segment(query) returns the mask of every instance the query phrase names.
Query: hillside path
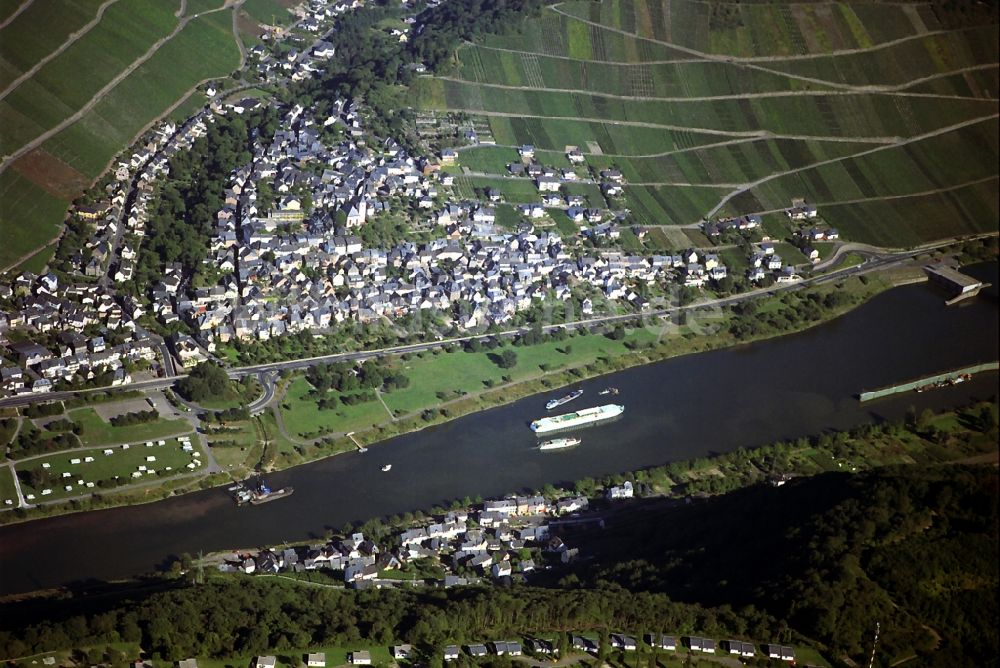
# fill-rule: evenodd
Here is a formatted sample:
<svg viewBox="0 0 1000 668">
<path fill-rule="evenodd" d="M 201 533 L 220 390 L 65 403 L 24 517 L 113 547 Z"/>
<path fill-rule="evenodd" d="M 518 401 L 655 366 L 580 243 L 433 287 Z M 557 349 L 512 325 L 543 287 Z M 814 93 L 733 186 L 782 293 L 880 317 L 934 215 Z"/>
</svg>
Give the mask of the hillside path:
<svg viewBox="0 0 1000 668">
<path fill-rule="evenodd" d="M 660 44 L 710 62 L 727 62 L 742 67 L 813 84 L 860 93 L 873 93 L 893 90 L 893 86 L 888 86 L 869 84 L 851 84 L 836 82 L 809 76 L 790 73 L 756 64 L 758 62 L 776 62 L 780 60 L 788 60 L 788 57 L 775 57 L 769 56 L 755 57 L 765 60 L 754 60 L 742 59 L 732 56 L 713 54 L 673 43 L 642 36 L 578 17 L 561 10 L 558 6 L 552 6 L 551 11 L 574 20 L 605 30 L 628 36 L 637 39 Z M 843 50 L 839 55 L 848 55 L 856 50 Z M 858 48 L 857 53 L 865 52 Z"/>
<path fill-rule="evenodd" d="M 106 0 L 98 9 L 96 17 L 75 32 L 70 34 L 65 42 L 61 44 L 58 48 L 40 60 L 31 68 L 9 84 L 7 88 L 0 92 L 0 100 L 2 100 L 22 83 L 33 76 L 46 64 L 59 55 L 101 22 L 105 10 L 120 0 Z"/>
<path fill-rule="evenodd" d="M 34 0 L 28 0 L 22 3 L 14 12 L 0 23 L 0 29 L 4 28 L 8 25 L 15 19 L 32 4 Z"/>
<path fill-rule="evenodd" d="M 903 141 L 903 137 L 895 136 L 888 137 L 884 136 L 860 137 L 848 136 L 798 135 L 776 133 L 766 130 L 725 130 L 640 121 L 612 120 L 600 118 L 572 116 L 554 116 L 522 113 L 504 112 L 465 108 L 449 107 L 448 112 L 463 113 L 473 116 L 490 116 L 512 118 L 533 118 L 575 121 L 608 125 L 617 125 L 671 130 L 681 132 L 691 132 L 712 135 L 758 139 L 788 139 L 806 141 L 820 141 L 850 143 L 896 144 Z"/>
<path fill-rule="evenodd" d="M 549 6 L 550 10 L 571 19 L 609 31 L 614 32 L 636 39 L 655 43 L 708 60 L 718 60 L 736 63 L 777 62 L 818 59 L 841 56 L 864 54 L 893 47 L 907 42 L 935 36 L 978 29 L 983 26 L 971 26 L 945 30 L 932 30 L 910 35 L 879 43 L 870 47 L 857 47 L 818 53 L 784 55 L 738 56 L 723 54 L 712 54 L 664 40 L 645 36 L 589 20 L 561 10 L 559 4 Z"/>
<path fill-rule="evenodd" d="M 945 134 L 986 121 L 1000 118 L 1000 112 L 968 120 L 904 139 L 892 144 L 873 148 L 854 154 L 829 159 L 810 164 L 802 167 L 775 173 L 756 180 L 728 194 L 714 207 L 705 215 L 706 219 L 712 217 L 732 199 L 745 192 L 777 178 L 822 166 L 872 154 L 891 148 L 896 148 Z"/>
<path fill-rule="evenodd" d="M 677 102 L 675 103 L 774 98 L 842 96 L 859 95 L 858 91 L 852 89 L 818 90 L 783 90 L 696 96 L 657 96 L 627 95 L 588 90 L 584 91 L 574 88 L 557 88 L 542 86 L 518 85 L 470 80 L 452 76 L 434 75 L 434 79 L 456 83 L 506 90 L 549 92 L 630 101 Z M 1000 63 L 984 63 L 965 67 L 922 77 L 897 84 L 870 84 L 879 88 L 875 90 L 865 91 L 865 94 L 888 95 L 900 97 L 969 100 L 977 100 L 996 103 L 998 99 L 936 93 L 906 92 L 908 88 L 940 78 L 965 73 L 1000 67 Z"/>
<path fill-rule="evenodd" d="M 118 74 L 95 94 L 92 98 L 73 114 L 7 156 L 0 163 L 0 174 L 2 174 L 13 161 L 40 146 L 49 139 L 82 118 L 112 90 L 127 77 L 147 61 L 165 44 L 171 40 L 194 18 L 216 12 L 231 9 L 228 2 L 221 7 L 182 18 L 170 34 L 156 41 L 146 52 Z"/>
</svg>

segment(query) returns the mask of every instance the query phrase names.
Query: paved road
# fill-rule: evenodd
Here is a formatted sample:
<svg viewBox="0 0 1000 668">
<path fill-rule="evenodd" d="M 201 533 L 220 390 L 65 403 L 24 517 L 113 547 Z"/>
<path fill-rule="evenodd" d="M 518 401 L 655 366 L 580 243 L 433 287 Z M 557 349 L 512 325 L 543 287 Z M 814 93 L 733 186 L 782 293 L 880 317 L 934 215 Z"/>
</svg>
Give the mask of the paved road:
<svg viewBox="0 0 1000 668">
<path fill-rule="evenodd" d="M 705 300 L 684 306 L 678 306 L 637 313 L 597 317 L 569 323 L 547 325 L 542 328 L 546 334 L 561 329 L 574 330 L 583 327 L 605 326 L 652 318 L 664 318 L 702 309 L 728 306 L 764 296 L 799 290 L 814 285 L 821 285 L 864 273 L 868 273 L 904 263 L 921 254 L 956 243 L 955 238 L 905 251 L 870 253 L 864 263 L 849 268 L 839 269 L 824 275 L 795 282 L 779 284 L 717 299 Z M 495 338 L 510 338 L 530 331 L 529 326 L 500 331 L 383 348 L 332 354 L 232 368 L 227 371 L 230 378 L 237 379 L 248 376 L 257 376 L 265 387 L 265 396 L 252 403 L 254 409 L 262 408 L 273 399 L 274 374 L 281 371 L 301 369 L 321 364 L 342 361 L 359 361 L 386 356 L 420 352 L 475 340 Z M 113 388 L 106 387 L 80 391 L 69 391 L 1 398 L 0 407 L 23 406 L 40 402 L 66 399 L 91 392 L 113 390 L 154 390 L 168 387 L 187 374 L 181 374 L 171 377 L 143 381 Z M 995 235 L 991 233 L 971 238 Z"/>
</svg>

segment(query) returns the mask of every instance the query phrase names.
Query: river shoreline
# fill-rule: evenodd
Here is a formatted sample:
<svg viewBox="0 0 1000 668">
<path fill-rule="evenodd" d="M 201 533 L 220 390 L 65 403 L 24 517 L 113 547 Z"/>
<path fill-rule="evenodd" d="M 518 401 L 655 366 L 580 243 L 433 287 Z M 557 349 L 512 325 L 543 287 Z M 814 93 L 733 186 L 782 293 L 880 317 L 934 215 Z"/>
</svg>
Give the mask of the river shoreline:
<svg viewBox="0 0 1000 668">
<path fill-rule="evenodd" d="M 0 528 L 0 593 L 6 594 L 92 580 L 105 581 L 155 571 L 181 553 L 215 552 L 235 545 L 265 545 L 318 538 L 349 523 L 450 503 L 453 499 L 487 497 L 713 455 L 903 417 L 908 408 L 943 410 L 996 395 L 995 375 L 935 391 L 884 399 L 862 408 L 856 397 L 858 390 L 994 356 L 998 327 L 995 295 L 958 307 L 945 307 L 940 296 L 924 286 L 915 285 L 884 292 L 865 305 L 817 328 L 745 346 L 686 356 L 620 371 L 609 378 L 580 382 L 589 397 L 610 383 L 621 389 L 617 402 L 628 406 L 623 420 L 582 430 L 583 445 L 554 455 L 537 451 L 537 440 L 525 425 L 539 414 L 538 400 L 528 398 L 391 439 L 366 454 L 350 453 L 267 475 L 271 487 L 295 486 L 295 494 L 279 503 L 238 509 L 224 489 L 214 489 L 178 496 L 162 502 L 47 518 Z M 394 465 L 389 473 L 379 470 L 386 463 Z"/>
<path fill-rule="evenodd" d="M 379 445 L 397 437 L 416 433 L 485 411 L 511 404 L 525 398 L 542 394 L 630 369 L 709 352 L 739 348 L 804 332 L 831 322 L 863 306 L 873 298 L 885 292 L 909 283 L 892 281 L 879 272 L 868 276 L 868 282 L 860 284 L 857 277 L 848 277 L 837 283 L 810 287 L 815 291 L 822 292 L 834 289 L 845 280 L 859 283 L 855 293 L 860 295 L 859 301 L 823 314 L 822 318 L 778 332 L 771 332 L 741 340 L 733 338 L 728 332 L 717 332 L 689 339 L 683 335 L 675 335 L 663 341 L 659 347 L 633 351 L 615 358 L 608 367 L 590 373 L 585 368 L 597 363 L 582 363 L 446 401 L 426 408 L 449 408 L 448 416 L 437 415 L 429 421 L 421 419 L 419 411 L 351 434 L 353 438 L 343 435 L 331 436 L 321 452 L 308 457 L 276 463 L 272 460 L 263 466 L 264 473 L 279 473 L 356 451 L 359 443 L 366 448 Z M 52 512 L 38 512 L 39 506 L 29 509 L 26 516 L 19 517 L 16 510 L 0 515 L 0 528 L 50 518 L 129 507 L 137 507 L 198 492 L 231 486 L 240 476 L 221 473 L 198 479 L 185 492 L 171 487 L 164 493 L 148 495 L 141 499 L 93 507 L 93 500 L 48 504 L 43 508 Z M 278 405 L 269 407 L 272 412 L 281 412 L 280 403 L 291 380 L 283 380 L 281 390 L 275 393 Z M 136 492 L 127 489 L 98 497 L 108 502 Z M 283 437 L 295 446 L 316 445 Z M 780 295 L 771 295 L 768 300 L 778 300 Z M 173 481 L 167 480 L 163 485 L 168 488 Z M 276 416 L 274 426 L 281 423 Z"/>
</svg>

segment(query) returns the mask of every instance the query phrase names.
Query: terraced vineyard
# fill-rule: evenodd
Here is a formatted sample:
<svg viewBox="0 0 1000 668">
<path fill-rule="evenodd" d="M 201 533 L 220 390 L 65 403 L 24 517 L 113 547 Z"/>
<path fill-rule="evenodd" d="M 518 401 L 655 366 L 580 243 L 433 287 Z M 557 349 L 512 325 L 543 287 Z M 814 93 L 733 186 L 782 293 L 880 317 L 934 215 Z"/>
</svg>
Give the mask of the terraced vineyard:
<svg viewBox="0 0 1000 668">
<path fill-rule="evenodd" d="M 409 92 L 417 109 L 464 112 L 487 121 L 497 145 L 461 149 L 459 162 L 468 173 L 458 184 L 467 189 L 489 182 L 514 202 L 537 201 L 524 182 L 504 185 L 504 164 L 518 160 L 513 148 L 530 143 L 545 164 L 567 168 L 566 146 L 578 146 L 591 173 L 614 166 L 626 177 L 625 204 L 636 223 L 691 226 L 704 216 L 778 212 L 800 197 L 819 205 L 824 218 L 853 240 L 900 247 L 950 236 L 998 229 L 998 55 L 996 22 L 948 28 L 930 3 L 737 3 L 690 0 L 606 0 L 600 3 L 573 1 L 552 5 L 514 32 L 462 45 L 449 69 L 418 79 Z"/>
<path fill-rule="evenodd" d="M 240 65 L 240 53 L 233 30 L 234 3 L 217 0 L 54 0 L 43 2 L 22 1 L 0 13 L 0 75 L 0 234 L 5 242 L 0 249 L 0 270 L 8 268 L 56 237 L 69 201 L 104 170 L 111 159 L 151 122 L 181 100 L 199 81 L 228 74 Z"/>
</svg>

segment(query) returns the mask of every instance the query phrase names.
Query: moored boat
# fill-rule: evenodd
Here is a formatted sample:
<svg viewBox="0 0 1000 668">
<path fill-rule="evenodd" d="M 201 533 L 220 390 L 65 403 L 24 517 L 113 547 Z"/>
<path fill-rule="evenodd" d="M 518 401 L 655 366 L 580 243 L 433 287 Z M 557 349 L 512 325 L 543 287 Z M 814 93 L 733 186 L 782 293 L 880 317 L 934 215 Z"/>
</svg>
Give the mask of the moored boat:
<svg viewBox="0 0 1000 668">
<path fill-rule="evenodd" d="M 272 490 L 265 482 L 261 480 L 253 484 L 246 482 L 237 485 L 229 489 L 234 492 L 235 502 L 240 506 L 247 504 L 258 505 L 290 496 L 294 492 L 294 488 L 290 486 L 276 490 Z"/>
<path fill-rule="evenodd" d="M 615 404 L 609 404 L 601 406 L 583 409 L 576 412 L 550 417 L 541 418 L 532 422 L 529 427 L 536 433 L 543 433 L 582 426 L 621 415 L 624 411 L 624 406 Z"/>
<path fill-rule="evenodd" d="M 580 438 L 561 438 L 547 441 L 540 443 L 539 450 L 544 451 L 561 449 L 571 447 L 578 445 L 582 442 Z"/>
<path fill-rule="evenodd" d="M 551 410 L 577 398 L 583 394 L 583 390 L 577 390 L 560 398 L 551 400 L 546 403 L 546 409 Z"/>
</svg>

